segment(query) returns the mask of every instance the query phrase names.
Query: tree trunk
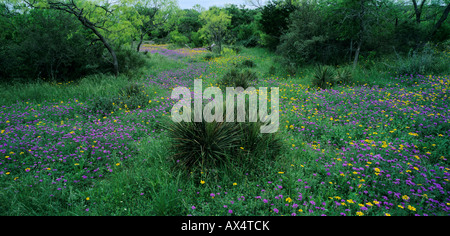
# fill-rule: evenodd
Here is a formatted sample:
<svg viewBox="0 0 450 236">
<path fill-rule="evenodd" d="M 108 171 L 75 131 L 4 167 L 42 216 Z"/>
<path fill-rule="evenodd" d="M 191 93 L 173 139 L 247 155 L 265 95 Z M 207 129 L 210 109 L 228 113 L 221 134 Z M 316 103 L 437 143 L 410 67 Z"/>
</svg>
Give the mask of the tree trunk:
<svg viewBox="0 0 450 236">
<path fill-rule="evenodd" d="M 365 13 L 365 2 L 366 1 L 362 0 L 360 2 L 359 25 L 360 23 L 358 46 L 356 50 L 353 65 L 353 70 L 355 70 L 357 65 L 361 48 L 361 46 L 363 42 L 365 31 L 365 24 L 366 22 L 364 21 Z"/>
<path fill-rule="evenodd" d="M 442 24 L 447 18 L 450 12 L 450 4 L 448 4 L 441 17 L 438 21 L 433 28 L 433 29 L 428 38 L 428 40 L 432 40 L 430 39 L 436 34 L 438 30 L 441 26 Z"/>
<path fill-rule="evenodd" d="M 415 50 L 423 48 L 426 44 L 427 42 L 431 41 L 441 26 L 443 22 L 447 19 L 450 12 L 450 4 L 448 4 L 443 13 L 438 21 L 434 26 L 431 32 L 427 36 L 425 41 L 417 43 Z"/>
<path fill-rule="evenodd" d="M 113 61 L 114 73 L 117 78 L 119 74 L 118 62 L 116 54 L 114 50 L 111 46 L 107 41 L 105 37 L 99 32 L 98 31 L 88 19 L 80 15 L 79 14 L 78 18 L 81 22 L 81 23 L 92 31 L 99 39 L 107 49 L 110 54 L 111 54 Z"/>
<path fill-rule="evenodd" d="M 118 62 L 117 57 L 115 51 L 107 41 L 94 27 L 90 28 L 97 36 L 107 49 L 108 51 L 111 55 L 113 60 L 113 63 L 114 73 L 117 78 L 119 74 Z"/>
<path fill-rule="evenodd" d="M 358 46 L 356 50 L 353 64 L 353 70 L 355 70 L 358 62 L 360 52 L 362 41 L 361 43 L 361 39 L 358 43 Z"/>
<path fill-rule="evenodd" d="M 417 2 L 416 0 L 412 0 L 413 2 L 414 9 L 416 18 L 416 23 L 419 24 L 420 24 L 421 20 L 421 16 L 423 7 L 426 1 L 427 0 L 422 0 L 422 1 L 419 8 L 418 7 Z"/>
<path fill-rule="evenodd" d="M 142 44 L 144 35 L 142 34 L 141 33 L 139 44 L 138 42 L 137 51 L 138 53 L 140 50 L 140 48 Z"/>
<path fill-rule="evenodd" d="M 349 63 L 350 61 L 351 63 L 351 59 L 353 52 L 353 39 L 351 39 L 350 46 Z"/>
</svg>

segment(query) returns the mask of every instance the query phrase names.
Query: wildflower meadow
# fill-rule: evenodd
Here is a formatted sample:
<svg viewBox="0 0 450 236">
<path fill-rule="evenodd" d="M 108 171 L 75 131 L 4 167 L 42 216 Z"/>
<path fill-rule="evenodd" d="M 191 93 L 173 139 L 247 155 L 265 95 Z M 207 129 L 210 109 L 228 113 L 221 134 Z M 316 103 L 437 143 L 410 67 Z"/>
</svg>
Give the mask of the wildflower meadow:
<svg viewBox="0 0 450 236">
<path fill-rule="evenodd" d="M 382 74 L 376 84 L 361 80 L 321 90 L 310 86 L 310 70 L 294 75 L 273 75 L 265 68 L 272 62 L 270 55 L 263 51 L 247 49 L 239 54 L 232 51 L 210 60 L 205 49 L 182 49 L 172 50 L 162 47 L 144 45 L 142 50 L 150 51 L 150 59 L 166 65 L 173 65 L 173 69 L 154 67 L 159 72 L 135 82 L 136 92 L 127 96 L 142 94 L 139 104 L 131 100 L 113 100 L 112 96 L 98 91 L 92 91 L 92 96 L 76 96 L 82 91 L 90 88 L 82 83 L 44 85 L 60 92 L 52 99 L 31 98 L 14 101 L 15 93 L 3 97 L 8 103 L 0 109 L 0 183 L 1 215 L 121 215 L 266 216 L 442 216 L 449 215 L 450 203 L 448 148 L 450 133 L 450 110 L 448 101 L 449 75 L 408 74 L 400 75 L 390 73 Z M 181 86 L 192 88 L 194 79 L 203 79 L 203 87 L 218 86 L 224 72 L 247 60 L 255 62 L 256 79 L 249 83 L 256 87 L 279 87 L 280 109 L 280 125 L 278 133 L 282 149 L 273 160 L 250 159 L 247 163 L 237 163 L 231 168 L 198 168 L 188 170 L 177 168 L 181 161 L 168 158 L 173 154 L 166 124 L 175 101 L 170 98 L 171 89 Z M 108 110 L 98 104 L 99 97 L 110 97 Z M 249 147 L 241 146 L 235 151 L 245 153 Z M 44 89 L 43 84 L 36 84 L 34 89 Z M 18 92 L 28 88 L 14 88 Z M 260 166 L 253 169 L 251 162 Z M 240 154 L 233 152 L 231 158 Z"/>
</svg>

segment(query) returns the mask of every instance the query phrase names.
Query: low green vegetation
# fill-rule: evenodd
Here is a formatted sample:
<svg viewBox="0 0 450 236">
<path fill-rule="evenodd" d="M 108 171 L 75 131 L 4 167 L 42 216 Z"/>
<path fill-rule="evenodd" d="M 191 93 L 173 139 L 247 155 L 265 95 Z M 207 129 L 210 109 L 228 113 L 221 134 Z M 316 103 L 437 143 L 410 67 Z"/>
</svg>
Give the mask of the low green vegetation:
<svg viewBox="0 0 450 236">
<path fill-rule="evenodd" d="M 129 216 L 143 215 L 160 216 L 406 216 L 448 216 L 450 208 L 449 162 L 450 124 L 449 91 L 450 87 L 450 50 L 448 42 L 448 19 L 436 25 L 445 15 L 447 5 L 426 1 L 420 10 L 423 14 L 416 14 L 412 6 L 395 1 L 343 1 L 328 6 L 329 1 L 274 1 L 255 9 L 239 8 L 233 5 L 222 8 L 180 10 L 170 1 L 140 1 L 113 7 L 124 15 L 110 18 L 108 5 L 101 8 L 86 1 L 60 1 L 65 4 L 77 4 L 92 13 L 80 16 L 105 25 L 98 33 L 105 36 L 106 42 L 72 15 L 52 7 L 48 0 L 24 9 L 14 2 L 0 5 L 0 68 L 0 215 Z M 262 88 L 279 88 L 279 112 L 280 122 L 276 134 L 260 133 L 262 122 L 229 122 L 172 122 L 171 111 L 177 101 L 170 96 L 175 87 L 186 87 L 195 98 L 194 79 L 201 79 L 203 88 L 219 87 L 225 95 L 225 87 Z M 206 26 L 215 24 L 225 26 L 221 36 Z M 105 43 L 114 49 L 118 65 L 114 67 L 114 60 Z M 363 19 L 352 17 L 366 11 Z M 220 48 L 205 48 L 220 42 Z M 113 25 L 118 18 L 123 25 Z M 4 25 L 17 26 L 16 31 Z M 69 22 L 61 28 L 60 21 Z M 164 3 L 154 7 L 151 3 Z"/>
</svg>

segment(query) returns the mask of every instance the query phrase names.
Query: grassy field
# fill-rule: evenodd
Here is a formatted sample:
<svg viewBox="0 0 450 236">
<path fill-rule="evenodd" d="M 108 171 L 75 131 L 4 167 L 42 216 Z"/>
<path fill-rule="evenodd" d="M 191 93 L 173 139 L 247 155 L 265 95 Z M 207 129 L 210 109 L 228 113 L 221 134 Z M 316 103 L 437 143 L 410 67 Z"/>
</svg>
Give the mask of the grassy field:
<svg viewBox="0 0 450 236">
<path fill-rule="evenodd" d="M 41 83 L 0 87 L 0 215 L 124 215 L 265 216 L 274 215 L 321 216 L 392 216 L 433 215 L 444 216 L 450 214 L 449 156 L 450 134 L 450 114 L 449 101 L 450 75 L 397 75 L 394 71 L 382 70 L 366 61 L 355 71 L 352 83 L 321 90 L 311 87 L 314 68 L 307 66 L 294 75 L 280 65 L 275 55 L 262 49 L 243 49 L 239 54 L 227 49 L 222 56 L 204 59 L 207 52 L 200 50 L 169 50 L 164 47 L 149 47 L 148 64 L 134 75 L 108 76 L 90 76 L 76 83 Z M 172 157 L 174 153 L 165 123 L 170 117 L 170 111 L 175 102 L 170 97 L 171 89 L 178 86 L 193 88 L 193 79 L 203 79 L 203 88 L 217 84 L 227 71 L 243 64 L 247 60 L 255 63 L 250 69 L 258 78 L 250 83 L 255 87 L 280 87 L 280 127 L 277 135 L 282 142 L 282 150 L 272 161 L 259 158 L 245 162 L 233 162 L 232 166 L 186 171 L 177 167 L 181 164 Z"/>
</svg>

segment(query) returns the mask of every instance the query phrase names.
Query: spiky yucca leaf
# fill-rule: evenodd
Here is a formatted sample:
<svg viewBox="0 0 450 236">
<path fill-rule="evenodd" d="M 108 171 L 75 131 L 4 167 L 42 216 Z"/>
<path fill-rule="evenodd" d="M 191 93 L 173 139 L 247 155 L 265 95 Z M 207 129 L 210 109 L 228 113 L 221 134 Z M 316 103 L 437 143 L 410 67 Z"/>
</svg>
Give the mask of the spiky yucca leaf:
<svg viewBox="0 0 450 236">
<path fill-rule="evenodd" d="M 190 169 L 197 166 L 207 167 L 216 166 L 227 161 L 226 159 L 231 150 L 235 149 L 239 146 L 239 142 L 242 137 L 239 131 L 239 127 L 232 123 L 222 122 L 216 122 L 208 123 L 204 121 L 202 122 L 187 122 L 173 123 L 168 127 L 169 135 L 172 141 L 172 146 L 175 152 L 173 158 L 181 163 L 185 168 Z"/>
<path fill-rule="evenodd" d="M 256 73 L 253 72 L 249 70 L 245 70 L 241 71 L 236 69 L 231 70 L 225 74 L 219 83 L 224 87 L 241 87 L 245 89 L 249 87 L 250 82 L 257 79 Z"/>
<path fill-rule="evenodd" d="M 336 74 L 334 79 L 336 83 L 342 84 L 346 84 L 351 83 L 353 77 L 352 72 L 352 71 L 346 68 L 342 69 L 340 69 L 336 71 Z"/>
<path fill-rule="evenodd" d="M 334 76 L 334 72 L 331 68 L 327 66 L 322 66 L 320 65 L 316 67 L 313 77 L 312 81 L 312 85 L 319 88 L 325 89 L 329 87 L 332 87 L 333 83 Z"/>
</svg>

